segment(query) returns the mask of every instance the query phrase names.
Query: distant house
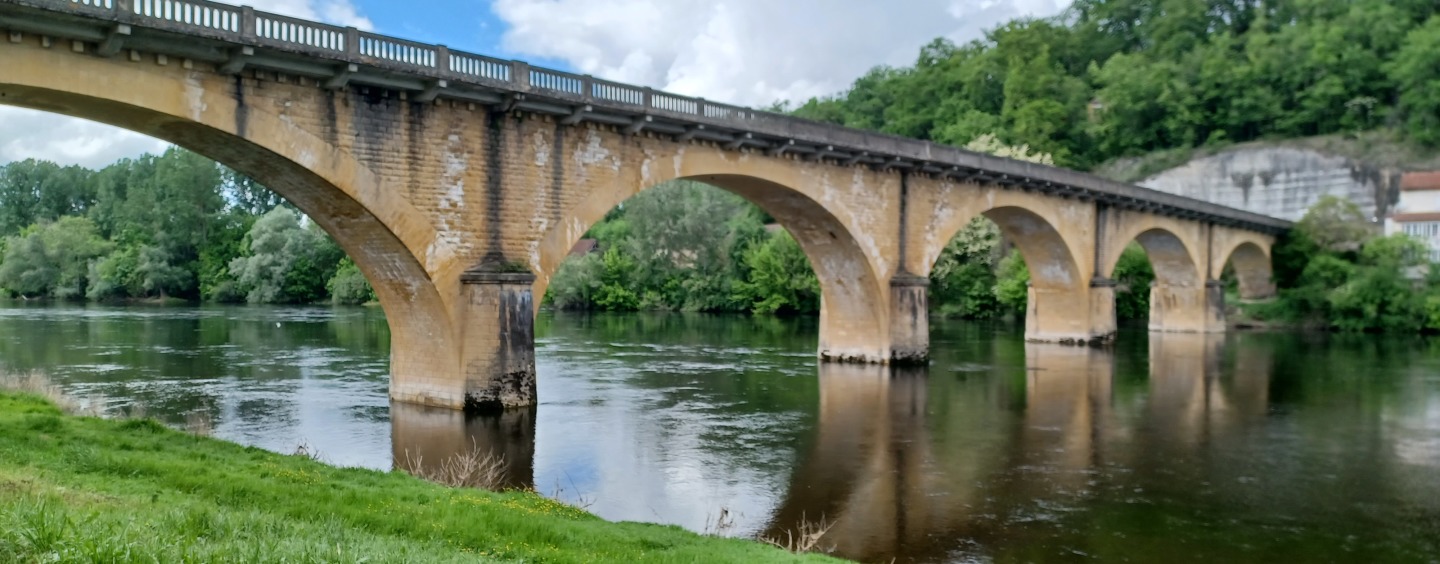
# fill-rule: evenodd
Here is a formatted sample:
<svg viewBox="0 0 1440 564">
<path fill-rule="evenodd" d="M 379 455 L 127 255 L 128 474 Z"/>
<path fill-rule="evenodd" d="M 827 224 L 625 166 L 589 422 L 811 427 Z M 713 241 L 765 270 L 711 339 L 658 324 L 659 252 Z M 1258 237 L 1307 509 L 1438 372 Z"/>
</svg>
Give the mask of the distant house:
<svg viewBox="0 0 1440 564">
<path fill-rule="evenodd" d="M 598 252 L 599 248 L 597 239 L 590 239 L 581 239 L 573 245 L 568 254 L 572 257 L 582 257 L 591 253 Z"/>
<path fill-rule="evenodd" d="M 1385 234 L 1404 233 L 1423 241 L 1430 249 L 1429 261 L 1440 262 L 1440 171 L 1406 173 L 1401 177 L 1399 198 L 1392 211 L 1385 221 L 1384 228 Z"/>
</svg>

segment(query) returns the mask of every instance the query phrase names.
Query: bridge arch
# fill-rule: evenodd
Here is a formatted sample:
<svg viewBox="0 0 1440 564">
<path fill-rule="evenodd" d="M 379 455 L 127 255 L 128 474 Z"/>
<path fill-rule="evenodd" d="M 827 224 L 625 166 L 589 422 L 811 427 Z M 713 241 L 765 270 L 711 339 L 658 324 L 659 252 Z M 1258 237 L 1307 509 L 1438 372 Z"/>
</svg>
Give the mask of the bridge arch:
<svg viewBox="0 0 1440 564">
<path fill-rule="evenodd" d="M 458 354 L 447 306 L 425 266 L 417 258 L 434 249 L 436 237 L 432 224 L 377 175 L 352 156 L 285 117 L 242 102 L 248 86 L 237 77 L 233 91 L 220 93 L 193 80 L 180 80 L 164 66 L 136 65 L 140 78 L 124 80 L 123 87 L 103 78 L 113 73 L 113 62 L 99 57 L 74 56 L 63 49 L 6 48 L 0 51 L 0 103 L 90 120 L 148 135 L 191 150 L 255 179 L 306 213 L 348 254 L 371 283 L 386 314 L 392 336 L 392 396 L 405 396 L 407 387 L 427 375 L 451 372 L 456 359 L 434 353 L 438 350 Z M 446 403 L 445 399 L 427 397 L 422 393 L 410 398 L 423 403 Z M 431 344 L 415 346 L 421 339 Z"/>
<path fill-rule="evenodd" d="M 589 191 L 562 213 L 562 219 L 544 234 L 531 258 L 531 268 L 536 274 L 532 295 L 542 297 L 573 244 L 612 209 L 641 192 L 675 180 L 693 181 L 724 189 L 758 206 L 789 232 L 805 253 L 821 285 L 819 356 L 829 360 L 884 362 L 890 358 L 889 345 L 885 340 L 889 319 L 887 290 L 871 259 L 874 254 L 854 234 L 845 205 L 833 201 L 823 203 L 794 176 L 793 167 L 773 159 L 741 158 L 697 151 L 676 157 L 674 165 L 663 172 L 648 167 L 638 182 L 617 182 L 603 188 Z"/>
<path fill-rule="evenodd" d="M 913 208 L 922 211 L 929 221 L 913 223 L 909 228 L 920 249 L 909 257 L 911 272 L 928 277 L 948 242 L 976 217 L 984 217 L 994 222 L 1004 237 L 1020 251 L 1030 275 L 1025 316 L 1025 337 L 1031 341 L 1084 342 L 1108 339 L 1114 330 L 1113 315 L 1109 321 L 1092 307 L 1092 289 L 1094 208 L 1034 193 L 968 184 L 944 182 L 919 192 Z"/>
<path fill-rule="evenodd" d="M 1227 264 L 1232 267 L 1239 284 L 1239 291 L 1241 299 L 1260 299 L 1272 296 L 1275 291 L 1272 275 L 1273 275 L 1271 257 L 1267 246 L 1250 240 L 1238 241 L 1226 254 L 1220 255 L 1222 269 Z"/>
<path fill-rule="evenodd" d="M 1081 288 L 1088 281 L 1077 259 L 1077 248 L 1057 226 L 1066 221 L 1045 206 L 1027 205 L 1023 202 L 1004 202 L 997 205 L 983 206 L 960 213 L 943 214 L 946 220 L 930 231 L 935 237 L 928 237 L 922 250 L 920 274 L 928 276 L 938 261 L 945 245 L 976 217 L 984 217 L 995 223 L 1004 237 L 1019 249 L 1030 271 L 1032 286 L 1053 289 Z"/>
<path fill-rule="evenodd" d="M 1204 262 L 1195 248 L 1204 240 L 1198 224 L 1182 222 L 1173 218 L 1149 214 L 1137 214 L 1125 212 L 1111 212 L 1117 216 L 1112 226 L 1113 231 L 1105 235 L 1102 243 L 1104 252 L 1097 275 L 1112 279 L 1121 256 L 1131 241 L 1137 242 L 1144 250 L 1155 272 L 1157 284 L 1176 287 L 1202 287 L 1205 282 Z"/>
<path fill-rule="evenodd" d="M 1162 228 L 1153 228 L 1137 234 L 1132 240 L 1140 244 L 1150 262 L 1155 274 L 1157 284 L 1180 287 L 1200 287 L 1204 281 L 1189 246 L 1177 234 Z M 1116 253 L 1105 274 L 1112 277 L 1120 254 Z M 1123 243 L 1128 244 L 1128 240 Z"/>
</svg>

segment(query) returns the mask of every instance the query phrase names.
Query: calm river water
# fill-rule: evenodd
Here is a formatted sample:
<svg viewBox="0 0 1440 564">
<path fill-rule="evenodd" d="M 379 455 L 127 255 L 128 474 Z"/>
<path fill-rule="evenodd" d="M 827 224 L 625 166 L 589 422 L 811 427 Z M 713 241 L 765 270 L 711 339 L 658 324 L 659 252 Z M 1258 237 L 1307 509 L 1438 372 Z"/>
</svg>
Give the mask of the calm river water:
<svg viewBox="0 0 1440 564">
<path fill-rule="evenodd" d="M 1015 328 L 936 321 L 932 335 L 933 362 L 928 369 L 891 372 L 884 368 L 815 363 L 816 321 L 686 315 L 543 315 L 537 326 L 540 407 L 494 419 L 466 419 L 452 412 L 393 405 L 386 400 L 388 333 L 379 309 L 26 307 L 0 306 L 0 369 L 45 371 L 71 391 L 102 394 L 118 407 L 141 402 L 148 414 L 177 424 L 197 409 L 213 416 L 216 436 L 288 453 L 303 443 L 331 463 L 386 469 L 408 452 L 430 461 L 472 445 L 506 452 L 512 483 L 583 505 L 609 519 L 674 523 L 696 530 L 713 529 L 722 509 L 734 520 L 726 535 L 776 535 L 804 520 L 833 522 L 822 544 L 843 557 L 867 561 L 1100 561 L 1169 562 L 1440 561 L 1440 341 L 1414 338 L 1241 333 L 1218 337 L 1123 332 L 1110 350 L 1025 344 Z"/>
</svg>

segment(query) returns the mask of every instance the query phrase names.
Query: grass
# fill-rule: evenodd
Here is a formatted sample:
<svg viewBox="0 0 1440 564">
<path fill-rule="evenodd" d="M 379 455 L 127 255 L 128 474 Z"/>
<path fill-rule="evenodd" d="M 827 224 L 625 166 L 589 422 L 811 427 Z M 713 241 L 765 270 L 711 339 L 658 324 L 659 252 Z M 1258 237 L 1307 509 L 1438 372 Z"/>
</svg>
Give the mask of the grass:
<svg viewBox="0 0 1440 564">
<path fill-rule="evenodd" d="M 496 493 L 433 484 L 402 473 L 331 467 L 304 456 L 283 455 L 174 430 L 148 419 L 115 420 L 64 414 L 47 391 L 0 391 L 0 562 L 512 562 L 714 562 L 807 561 L 818 556 L 792 554 L 756 542 L 701 536 L 673 526 L 608 522 L 576 508 L 527 492 Z"/>
</svg>

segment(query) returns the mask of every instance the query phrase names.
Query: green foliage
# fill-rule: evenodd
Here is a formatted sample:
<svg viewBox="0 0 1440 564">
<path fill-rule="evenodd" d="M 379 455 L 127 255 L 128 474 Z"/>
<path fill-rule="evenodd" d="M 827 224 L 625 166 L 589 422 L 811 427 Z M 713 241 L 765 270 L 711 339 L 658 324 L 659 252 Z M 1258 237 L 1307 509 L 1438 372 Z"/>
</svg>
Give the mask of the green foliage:
<svg viewBox="0 0 1440 564">
<path fill-rule="evenodd" d="M 1346 331 L 1384 331 L 1413 332 L 1427 324 L 1426 297 L 1415 290 L 1416 282 L 1406 277 L 1416 269 L 1424 267 L 1427 250 L 1423 243 L 1402 234 L 1373 239 L 1362 249 L 1359 267 L 1353 269 L 1348 279 L 1329 295 L 1329 317 L 1333 326 Z M 1328 271 L 1316 274 L 1317 279 L 1324 277 L 1327 283 L 1337 282 L 1339 277 Z"/>
<path fill-rule="evenodd" d="M 1377 233 L 1375 225 L 1354 202 L 1331 195 L 1323 197 L 1313 205 L 1296 225 L 1299 235 L 1308 239 L 1323 250 L 1335 253 L 1353 252 L 1358 250 Z"/>
<path fill-rule="evenodd" d="M 299 214 L 285 207 L 276 207 L 256 222 L 247 235 L 249 242 L 249 256 L 235 259 L 228 268 L 236 277 L 238 290 L 244 293 L 248 303 L 310 303 L 323 299 L 325 283 L 333 276 L 342 255 L 324 234 L 315 229 L 302 227 Z"/>
<path fill-rule="evenodd" d="M 993 221 L 978 216 L 958 232 L 945 246 L 931 271 L 930 302 L 940 315 L 948 317 L 960 317 L 974 319 L 989 319 L 999 317 L 1001 313 L 994 289 L 997 280 L 993 269 L 999 263 L 1001 235 Z"/>
<path fill-rule="evenodd" d="M 84 218 L 73 216 L 29 227 L 20 234 L 6 239 L 4 259 L 0 264 L 0 286 L 23 297 L 51 297 L 63 299 L 84 298 L 91 273 L 90 262 L 109 252 L 110 244 L 99 237 L 94 223 Z"/>
<path fill-rule="evenodd" d="M 76 166 L 62 167 L 51 162 L 28 159 L 11 163 L 0 168 L 0 236 L 10 236 L 35 223 L 55 221 L 66 215 L 83 215 L 95 202 L 94 185 L 91 179 L 93 172 Z"/>
<path fill-rule="evenodd" d="M 962 146 L 982 135 L 993 134 L 1005 144 L 1025 144 L 1053 155 L 1058 165 L 1085 168 L 1114 158 L 1171 149 L 1221 145 L 1270 137 L 1294 137 L 1365 130 L 1402 122 L 1413 139 L 1440 145 L 1440 69 L 1440 27 L 1434 2 L 1370 0 L 1307 0 L 1299 3 L 1222 0 L 1080 0 L 1056 18 L 1012 20 L 988 31 L 984 38 L 960 46 L 940 38 L 922 47 L 913 67 L 878 67 L 861 77 L 842 95 L 808 100 L 793 110 L 798 116 Z"/>
<path fill-rule="evenodd" d="M 1398 112 L 1410 136 L 1429 145 L 1440 145 L 1440 68 L 1435 64 L 1440 58 L 1440 15 L 1410 30 L 1406 35 L 1401 48 L 1384 68 L 1399 91 L 1399 105 Z"/>
<path fill-rule="evenodd" d="M 1278 288 L 1293 288 L 1299 286 L 1302 274 L 1309 265 L 1313 258 L 1319 254 L 1319 245 L 1311 239 L 1301 230 L 1293 229 L 1282 234 L 1272 248 L 1272 265 L 1274 281 Z"/>
<path fill-rule="evenodd" d="M 139 246 L 128 246 L 117 250 L 102 259 L 91 262 L 90 285 L 85 296 L 92 300 L 111 300 L 142 294 L 142 286 L 138 272 L 139 262 Z"/>
<path fill-rule="evenodd" d="M 333 287 L 346 293 L 334 300 L 345 303 L 374 299 L 368 285 L 353 267 L 332 284 L 345 256 L 314 224 L 302 229 L 297 218 L 279 250 L 266 247 L 256 264 L 281 257 L 270 277 L 258 276 L 254 270 L 244 282 L 231 266 L 252 263 L 252 233 L 258 215 L 280 207 L 296 219 L 298 215 L 274 194 L 247 177 L 185 150 L 171 149 L 162 154 L 122 160 L 97 172 L 29 159 L 0 167 L 0 293 L 27 297 L 105 300 L 154 297 L 240 302 L 252 297 L 265 302 L 306 303 L 330 300 Z"/>
<path fill-rule="evenodd" d="M 997 280 L 994 291 L 998 303 L 1002 312 L 1010 315 L 1023 316 L 1027 305 L 1030 276 L 1025 264 L 1023 257 L 1018 250 L 1013 250 L 1011 254 L 1000 262 L 996 271 Z"/>
<path fill-rule="evenodd" d="M 9 291 L 26 298 L 44 296 L 52 292 L 58 281 L 59 275 L 58 269 L 50 259 L 50 255 L 39 235 L 33 232 L 26 236 L 10 238 L 7 242 L 4 262 L 0 264 L 0 283 Z"/>
<path fill-rule="evenodd" d="M 818 311 L 818 285 L 801 248 L 788 236 L 766 234 L 767 215 L 735 194 L 699 183 L 680 181 L 648 189 L 622 204 L 589 230 L 586 236 L 597 241 L 600 252 L 567 258 L 552 278 L 545 301 L 558 308 L 621 311 L 644 310 L 786 312 L 813 313 Z"/>
<path fill-rule="evenodd" d="M 326 287 L 334 303 L 342 305 L 358 305 L 373 302 L 377 300 L 372 287 L 356 265 L 350 258 L 346 257 L 341 260 L 335 274 L 326 282 Z"/>
<path fill-rule="evenodd" d="M 595 292 L 595 305 L 600 309 L 614 311 L 632 311 L 638 309 L 640 305 L 639 293 L 632 284 L 637 269 L 635 261 L 621 251 L 619 247 L 612 247 L 604 252 L 600 261 L 601 267 L 598 287 Z"/>
<path fill-rule="evenodd" d="M 778 230 L 761 244 L 750 246 L 743 257 L 749 276 L 738 284 L 739 299 L 751 305 L 753 313 L 806 313 L 819 311 L 820 290 L 818 280 L 799 244 L 785 230 Z"/>
<path fill-rule="evenodd" d="M 1115 297 L 1115 311 L 1117 319 L 1148 319 L 1150 312 L 1150 287 L 1155 278 L 1152 266 L 1143 247 L 1133 241 L 1125 248 L 1117 262 L 1113 276 L 1118 285 Z"/>
</svg>

